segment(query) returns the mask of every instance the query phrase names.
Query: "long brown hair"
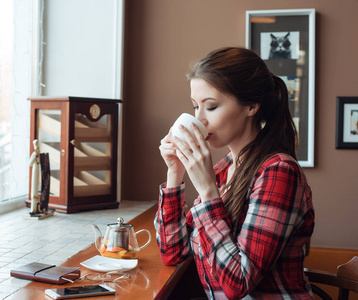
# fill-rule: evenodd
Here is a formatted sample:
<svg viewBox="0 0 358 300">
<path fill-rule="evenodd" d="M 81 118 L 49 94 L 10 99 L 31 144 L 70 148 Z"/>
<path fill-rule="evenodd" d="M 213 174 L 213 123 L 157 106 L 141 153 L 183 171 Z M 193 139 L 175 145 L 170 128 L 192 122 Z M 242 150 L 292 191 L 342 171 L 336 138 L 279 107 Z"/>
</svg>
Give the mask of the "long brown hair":
<svg viewBox="0 0 358 300">
<path fill-rule="evenodd" d="M 203 79 L 222 92 L 235 97 L 237 101 L 243 105 L 258 103 L 260 107 L 254 117 L 254 121 L 259 131 L 255 139 L 243 148 L 236 159 L 237 166 L 231 180 L 227 185 L 228 190 L 223 200 L 229 217 L 232 223 L 232 230 L 235 235 L 238 231 L 238 219 L 251 182 L 259 168 L 267 158 L 276 153 L 286 153 L 296 159 L 296 149 L 297 133 L 289 109 L 287 87 L 281 79 L 270 72 L 261 58 L 251 50 L 235 47 L 228 47 L 213 51 L 204 58 L 196 63 L 187 75 L 187 79 L 199 78 Z M 238 160 L 244 157 L 243 161 Z"/>
</svg>

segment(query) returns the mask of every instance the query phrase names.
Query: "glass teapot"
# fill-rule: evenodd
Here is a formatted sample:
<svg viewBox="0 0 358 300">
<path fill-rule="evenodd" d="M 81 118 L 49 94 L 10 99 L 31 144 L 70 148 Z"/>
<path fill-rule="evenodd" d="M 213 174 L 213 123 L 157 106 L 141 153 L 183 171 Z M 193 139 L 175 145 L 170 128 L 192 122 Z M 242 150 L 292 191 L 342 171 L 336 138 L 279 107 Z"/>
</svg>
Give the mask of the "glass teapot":
<svg viewBox="0 0 358 300">
<path fill-rule="evenodd" d="M 92 224 L 92 227 L 95 233 L 95 244 L 97 249 L 102 256 L 106 257 L 122 259 L 135 259 L 138 255 L 139 251 L 145 247 L 150 243 L 151 239 L 151 235 L 149 231 L 145 229 L 142 229 L 134 233 L 133 225 L 124 223 L 123 218 L 119 217 L 116 223 L 107 224 L 106 232 L 103 238 L 101 231 L 96 224 Z M 144 245 L 139 248 L 136 236 L 137 234 L 144 231 L 148 233 L 149 237 L 148 241 Z"/>
</svg>

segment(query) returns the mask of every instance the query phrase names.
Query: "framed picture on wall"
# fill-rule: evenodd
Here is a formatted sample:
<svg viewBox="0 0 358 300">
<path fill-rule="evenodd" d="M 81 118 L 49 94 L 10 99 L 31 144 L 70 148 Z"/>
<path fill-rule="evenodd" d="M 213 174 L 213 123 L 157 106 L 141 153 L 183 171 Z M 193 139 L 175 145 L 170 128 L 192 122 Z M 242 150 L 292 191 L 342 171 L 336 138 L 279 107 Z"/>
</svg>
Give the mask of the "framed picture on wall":
<svg viewBox="0 0 358 300">
<path fill-rule="evenodd" d="M 299 140 L 297 152 L 298 161 L 302 167 L 314 167 L 314 122 L 315 68 L 315 9 L 298 9 L 296 10 L 268 10 L 246 11 L 246 48 L 254 50 L 265 62 L 271 72 L 282 79 L 286 84 L 288 90 L 290 111 L 297 129 Z"/>
<path fill-rule="evenodd" d="M 337 97 L 336 112 L 337 112 L 336 119 L 336 149 L 358 149 L 358 97 Z"/>
</svg>

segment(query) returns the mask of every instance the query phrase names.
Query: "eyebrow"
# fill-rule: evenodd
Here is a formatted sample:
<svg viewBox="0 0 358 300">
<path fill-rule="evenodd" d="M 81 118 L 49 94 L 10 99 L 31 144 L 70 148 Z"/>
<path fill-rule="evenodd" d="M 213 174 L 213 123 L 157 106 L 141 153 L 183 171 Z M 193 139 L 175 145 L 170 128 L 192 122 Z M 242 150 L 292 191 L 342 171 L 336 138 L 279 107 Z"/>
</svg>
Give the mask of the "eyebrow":
<svg viewBox="0 0 358 300">
<path fill-rule="evenodd" d="M 207 98 L 205 98 L 198 102 L 202 102 L 203 103 L 207 101 L 208 100 L 217 100 L 215 98 L 209 97 Z M 191 98 L 191 101 L 193 101 L 197 102 L 195 99 Z"/>
</svg>

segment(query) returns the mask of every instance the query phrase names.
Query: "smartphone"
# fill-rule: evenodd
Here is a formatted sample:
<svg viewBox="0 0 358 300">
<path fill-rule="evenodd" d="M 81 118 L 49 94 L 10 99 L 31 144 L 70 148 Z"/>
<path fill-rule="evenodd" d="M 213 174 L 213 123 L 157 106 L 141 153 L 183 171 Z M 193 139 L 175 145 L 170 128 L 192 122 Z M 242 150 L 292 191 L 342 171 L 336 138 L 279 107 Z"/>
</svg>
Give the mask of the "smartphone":
<svg viewBox="0 0 358 300">
<path fill-rule="evenodd" d="M 45 294 L 54 299 L 64 299 L 75 298 L 95 296 L 110 295 L 111 295 L 115 294 L 115 290 L 103 284 L 99 284 L 101 285 L 93 285 L 73 287 L 61 288 L 51 289 L 47 289 L 45 290 Z"/>
</svg>

